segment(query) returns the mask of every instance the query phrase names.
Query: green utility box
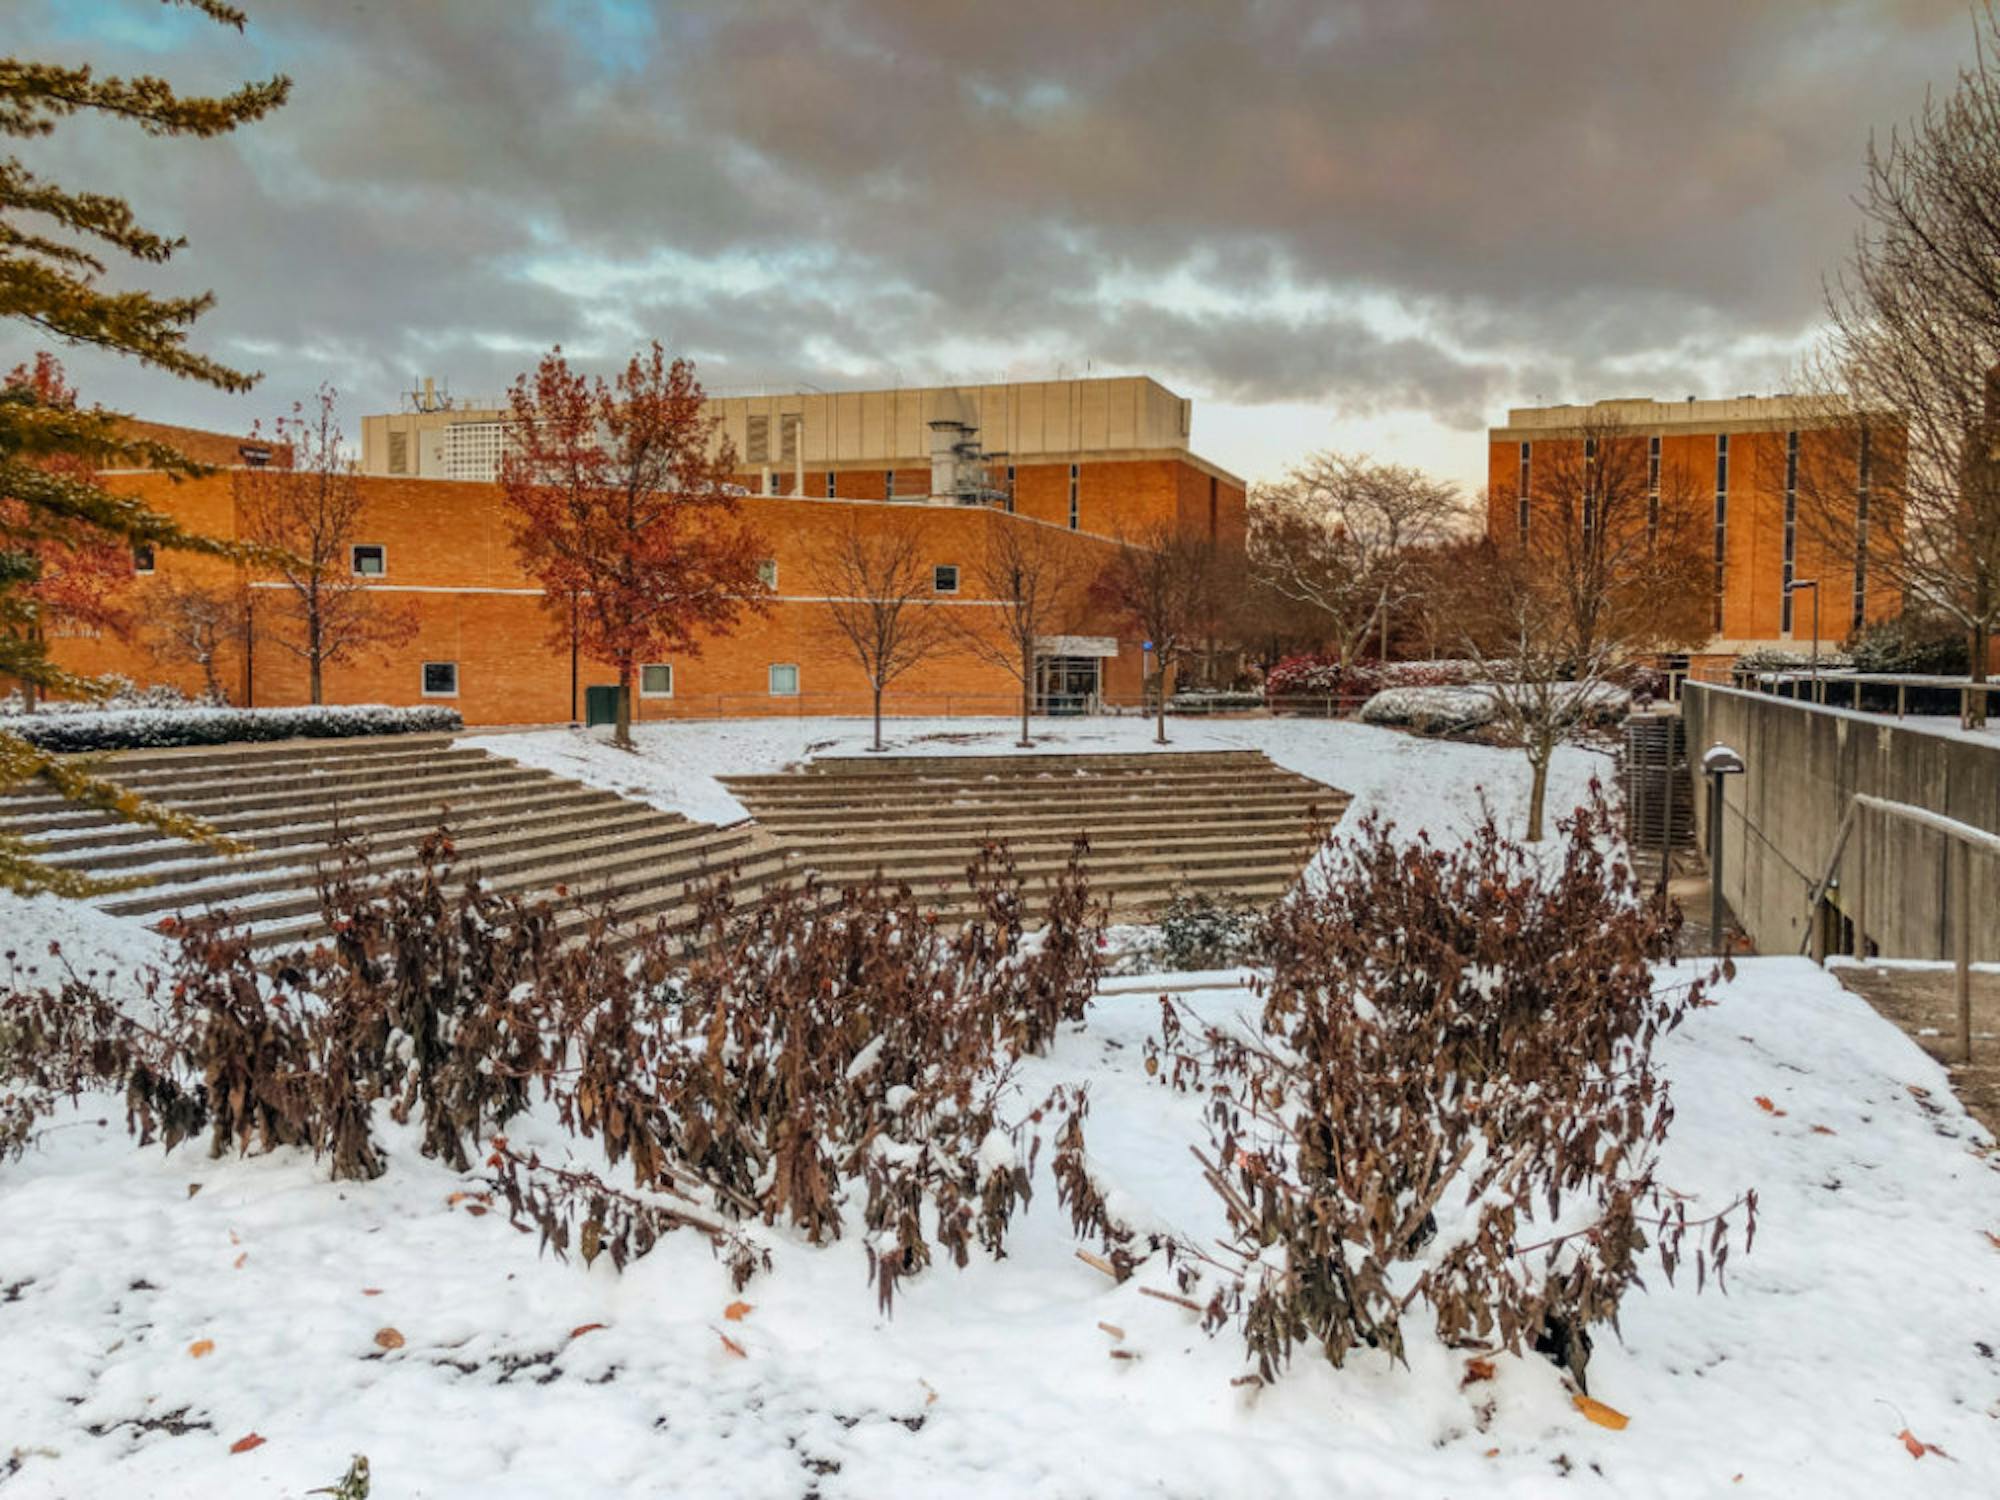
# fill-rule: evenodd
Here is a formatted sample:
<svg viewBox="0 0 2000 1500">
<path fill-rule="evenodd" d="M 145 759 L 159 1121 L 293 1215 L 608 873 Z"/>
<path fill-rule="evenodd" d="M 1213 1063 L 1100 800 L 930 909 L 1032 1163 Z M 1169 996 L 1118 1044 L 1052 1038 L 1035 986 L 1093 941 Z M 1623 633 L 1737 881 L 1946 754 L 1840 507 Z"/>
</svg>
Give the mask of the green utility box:
<svg viewBox="0 0 2000 1500">
<path fill-rule="evenodd" d="M 620 687 L 614 685 L 588 685 L 585 690 L 585 722 L 587 727 L 616 724 L 618 716 Z"/>
</svg>

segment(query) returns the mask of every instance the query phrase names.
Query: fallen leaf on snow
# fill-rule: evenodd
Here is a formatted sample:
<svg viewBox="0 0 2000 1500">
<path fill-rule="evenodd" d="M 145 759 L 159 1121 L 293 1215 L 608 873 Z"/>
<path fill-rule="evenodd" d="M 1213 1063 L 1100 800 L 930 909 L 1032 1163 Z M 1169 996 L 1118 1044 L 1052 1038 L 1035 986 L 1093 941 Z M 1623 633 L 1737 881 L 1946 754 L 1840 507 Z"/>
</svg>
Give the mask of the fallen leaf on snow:
<svg viewBox="0 0 2000 1500">
<path fill-rule="evenodd" d="M 731 1356 L 741 1359 L 748 1359 L 747 1351 L 739 1344 L 725 1334 L 718 1332 L 718 1336 L 725 1351 Z"/>
<path fill-rule="evenodd" d="M 1497 1447 L 1486 1449 L 1483 1457 L 1490 1459 L 1499 1456 L 1501 1450 Z"/>
<path fill-rule="evenodd" d="M 362 1288 L 362 1295 L 367 1296 L 378 1296 L 383 1294 L 383 1288 Z"/>
<path fill-rule="evenodd" d="M 1783 1117 L 1787 1112 L 1776 1107 L 1772 1100 L 1765 1096 L 1756 1096 L 1755 1102 L 1763 1111 L 1778 1117 Z"/>
<path fill-rule="evenodd" d="M 1997 1234 L 1992 1231 L 1983 1231 L 1988 1239 L 1996 1249 L 2000 1249 L 2000 1234 Z"/>
<path fill-rule="evenodd" d="M 1609 1406 L 1586 1395 L 1578 1394 L 1572 1397 L 1576 1409 L 1592 1422 L 1613 1430 L 1622 1430 L 1628 1425 L 1629 1419 L 1626 1415 Z"/>
<path fill-rule="evenodd" d="M 1476 1382 L 1491 1380 L 1495 1374 L 1495 1365 L 1491 1360 L 1475 1357 L 1467 1361 L 1461 1384 L 1461 1388 Z"/>
<path fill-rule="evenodd" d="M 731 1302 L 725 1309 L 724 1314 L 726 1320 L 739 1323 L 752 1310 L 752 1305 L 739 1300 Z"/>
<path fill-rule="evenodd" d="M 1936 1445 L 1924 1442 L 1917 1438 L 1907 1426 L 1897 1435 L 1913 1459 L 1923 1459 L 1927 1454 L 1949 1459 L 1950 1455 Z"/>
<path fill-rule="evenodd" d="M 1823 1125 L 1816 1124 L 1811 1127 L 1812 1133 L 1827 1136 L 1833 1136 L 1837 1134 L 1834 1130 Z"/>
<path fill-rule="evenodd" d="M 377 1331 L 374 1337 L 375 1344 L 385 1350 L 393 1350 L 403 1347 L 406 1342 L 405 1337 L 394 1326 L 385 1326 Z"/>
<path fill-rule="evenodd" d="M 938 1399 L 938 1392 L 926 1382 L 920 1379 L 920 1383 L 927 1393 L 925 1402 L 926 1406 L 935 1404 Z"/>
<path fill-rule="evenodd" d="M 212 1353 L 215 1347 L 213 1340 L 207 1339 L 199 1339 L 190 1344 L 188 1352 L 192 1358 L 201 1359 Z"/>
<path fill-rule="evenodd" d="M 569 1337 L 574 1339 L 590 1332 L 605 1328 L 607 1325 L 601 1322 L 591 1322 L 576 1326 L 571 1331 Z"/>
<path fill-rule="evenodd" d="M 233 1263 L 233 1268 L 237 1269 L 241 1269 L 247 1260 L 247 1251 L 239 1254 Z"/>
<path fill-rule="evenodd" d="M 187 1195 L 190 1199 L 198 1194 L 202 1187 L 202 1184 L 198 1182 L 188 1184 Z"/>
<path fill-rule="evenodd" d="M 233 1443 L 228 1451 L 232 1454 L 239 1454 L 250 1451 L 263 1445 L 267 1440 L 260 1435 L 253 1431 Z"/>
</svg>

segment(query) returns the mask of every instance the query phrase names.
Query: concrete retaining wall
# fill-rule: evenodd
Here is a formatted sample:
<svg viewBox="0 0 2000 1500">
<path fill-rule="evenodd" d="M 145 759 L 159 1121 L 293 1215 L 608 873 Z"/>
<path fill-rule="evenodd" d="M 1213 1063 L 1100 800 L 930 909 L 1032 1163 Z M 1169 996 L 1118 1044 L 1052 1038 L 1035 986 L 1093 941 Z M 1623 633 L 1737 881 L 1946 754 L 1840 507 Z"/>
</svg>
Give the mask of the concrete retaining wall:
<svg viewBox="0 0 2000 1500">
<path fill-rule="evenodd" d="M 1718 741 L 1740 752 L 1747 772 L 1726 779 L 1725 896 L 1760 952 L 1797 952 L 1808 928 L 1810 886 L 1822 875 L 1850 797 L 1857 791 L 1925 808 L 1990 832 L 2000 833 L 2000 743 L 1910 726 L 1896 721 L 1690 682 L 1683 703 L 1690 763 Z M 1871 942 L 1882 957 L 1932 959 L 1951 956 L 1953 902 L 1947 900 L 1945 836 L 1898 820 L 1869 820 L 1868 926 Z M 1976 961 L 2000 960 L 2000 859 L 1974 851 L 1970 859 L 1972 955 Z M 1704 848 L 1708 837 L 1706 788 L 1697 788 L 1697 824 Z M 1846 906 L 1852 910 L 1851 854 Z"/>
</svg>

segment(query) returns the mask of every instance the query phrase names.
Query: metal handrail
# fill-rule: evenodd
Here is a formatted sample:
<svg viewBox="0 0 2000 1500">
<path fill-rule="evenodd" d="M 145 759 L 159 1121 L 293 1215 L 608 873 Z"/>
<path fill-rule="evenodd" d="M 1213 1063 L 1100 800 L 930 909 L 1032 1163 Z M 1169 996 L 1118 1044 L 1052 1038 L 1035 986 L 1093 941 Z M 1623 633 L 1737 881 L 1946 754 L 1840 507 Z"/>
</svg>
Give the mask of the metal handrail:
<svg viewBox="0 0 2000 1500">
<path fill-rule="evenodd" d="M 1971 903 L 1970 854 L 1975 850 L 2000 859 L 2000 835 L 1925 808 L 1863 793 L 1853 793 L 1838 829 L 1825 872 L 1814 887 L 1801 954 L 1811 948 L 1821 963 L 1819 909 L 1831 887 L 1852 836 L 1855 864 L 1849 953 L 1856 961 L 1867 961 L 1867 908 L 1868 838 L 1865 811 L 1897 819 L 1934 831 L 1947 839 L 1947 888 L 1955 904 L 1953 965 L 1960 1056 L 1969 1063 L 1972 1056 L 1970 983 L 1971 967 Z"/>
</svg>

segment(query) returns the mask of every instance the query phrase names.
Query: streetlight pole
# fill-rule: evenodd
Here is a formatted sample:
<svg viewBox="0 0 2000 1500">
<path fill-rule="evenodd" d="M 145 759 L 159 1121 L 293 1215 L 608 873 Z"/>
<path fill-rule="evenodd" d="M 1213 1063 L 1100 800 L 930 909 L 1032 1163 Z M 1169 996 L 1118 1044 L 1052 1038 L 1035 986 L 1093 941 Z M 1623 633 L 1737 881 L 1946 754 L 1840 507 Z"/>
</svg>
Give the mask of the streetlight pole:
<svg viewBox="0 0 2000 1500">
<path fill-rule="evenodd" d="M 1818 698 L 1817 686 L 1818 672 L 1820 628 L 1819 584 L 1818 579 L 1808 580 L 1793 580 L 1785 585 L 1787 596 L 1793 595 L 1802 590 L 1811 590 L 1812 596 L 1811 653 L 1811 696 L 1815 702 Z"/>
<path fill-rule="evenodd" d="M 1744 773 L 1745 765 L 1739 753 L 1717 742 L 1703 754 L 1702 767 L 1709 780 L 1709 853 L 1711 870 L 1710 921 L 1713 952 L 1718 956 L 1726 956 L 1728 949 L 1724 911 L 1724 781 L 1727 776 Z"/>
</svg>

